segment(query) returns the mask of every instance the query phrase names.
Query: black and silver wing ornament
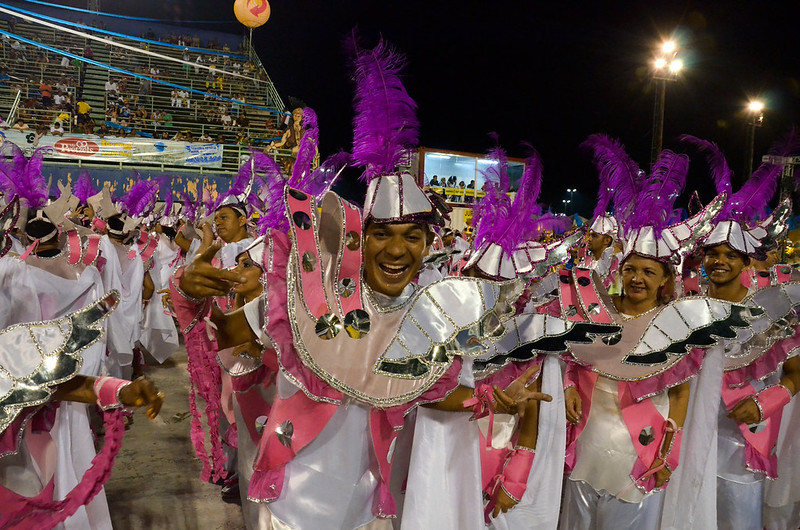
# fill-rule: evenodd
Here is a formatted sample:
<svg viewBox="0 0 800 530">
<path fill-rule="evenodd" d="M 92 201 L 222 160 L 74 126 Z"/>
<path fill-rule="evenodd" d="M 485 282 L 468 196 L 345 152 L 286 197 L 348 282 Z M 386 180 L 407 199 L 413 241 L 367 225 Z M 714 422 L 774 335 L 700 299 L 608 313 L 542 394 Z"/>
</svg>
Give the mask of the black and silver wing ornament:
<svg viewBox="0 0 800 530">
<path fill-rule="evenodd" d="M 703 297 L 686 297 L 657 308 L 634 318 L 623 320 L 620 334 L 603 337 L 591 344 L 569 344 L 569 351 L 576 360 L 604 376 L 619 380 L 630 381 L 645 379 L 667 371 L 695 348 L 705 348 L 731 340 L 738 340 L 741 334 L 745 334 L 753 322 L 764 313 L 764 309 Z"/>
<path fill-rule="evenodd" d="M 17 196 L 14 196 L 8 204 L 3 209 L 0 213 L 0 257 L 4 256 L 11 248 L 12 244 L 12 241 L 8 233 L 16 224 L 19 216 L 20 210 L 19 200 Z"/>
<path fill-rule="evenodd" d="M 736 342 L 725 346 L 725 370 L 730 371 L 745 367 L 756 361 L 766 353 L 778 342 L 795 336 L 799 320 L 794 309 L 800 305 L 800 283 L 793 282 L 780 284 L 760 289 L 743 300 L 740 304 L 762 309 L 763 313 L 753 320 L 749 328 L 741 331 Z M 775 365 L 771 368 L 777 369 L 791 351 L 786 350 L 783 355 L 770 361 Z"/>
<path fill-rule="evenodd" d="M 433 283 L 419 291 L 404 315 L 394 336 L 378 358 L 374 368 L 375 373 L 410 379 L 422 378 L 428 375 L 432 366 L 442 367 L 450 363 L 454 355 L 479 356 L 487 352 L 487 340 L 498 340 L 508 331 L 506 324 L 514 315 L 514 304 L 524 289 L 524 281 L 497 282 L 466 277 L 451 277 Z"/>
<path fill-rule="evenodd" d="M 446 249 L 448 250 L 434 251 L 430 252 L 423 260 L 423 266 L 439 267 L 449 262 L 453 258 L 457 259 L 461 257 L 462 251 L 455 249 Z"/>
<path fill-rule="evenodd" d="M 591 344 L 599 337 L 611 337 L 620 333 L 621 327 L 615 324 L 603 324 L 586 321 L 573 321 L 541 313 L 523 313 L 514 317 L 504 325 L 509 330 L 502 338 L 488 345 L 487 352 L 476 359 L 473 368 L 480 379 L 512 362 L 522 362 L 530 360 L 540 353 L 557 354 L 567 351 L 569 344 Z"/>
<path fill-rule="evenodd" d="M 55 386 L 74 377 L 82 366 L 82 352 L 102 338 L 103 332 L 101 322 L 119 303 L 118 291 L 110 291 L 100 299 L 88 306 L 56 320 L 18 324 L 9 327 L 0 332 L 0 433 L 4 432 L 14 421 L 23 409 L 42 404 L 49 400 Z"/>
</svg>

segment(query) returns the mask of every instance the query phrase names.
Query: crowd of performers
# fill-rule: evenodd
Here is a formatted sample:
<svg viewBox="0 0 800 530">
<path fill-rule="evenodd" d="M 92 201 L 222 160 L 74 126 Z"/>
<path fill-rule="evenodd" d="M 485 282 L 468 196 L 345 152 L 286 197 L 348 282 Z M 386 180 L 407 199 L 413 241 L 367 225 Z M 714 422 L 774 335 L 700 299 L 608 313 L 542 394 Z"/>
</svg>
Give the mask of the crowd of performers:
<svg viewBox="0 0 800 530">
<path fill-rule="evenodd" d="M 141 374 L 142 350 L 162 362 L 185 342 L 191 381 L 191 440 L 203 467 L 200 479 L 224 485 L 224 495 L 239 496 L 247 528 L 302 529 L 408 528 L 692 528 L 783 529 L 800 527 L 800 411 L 792 397 L 800 388 L 796 307 L 800 304 L 800 279 L 793 267 L 763 261 L 786 231 L 791 208 L 788 198 L 768 212 L 782 168 L 765 163 L 735 192 L 724 156 L 715 144 L 688 136 L 680 140 L 695 164 L 707 168 L 719 195 L 681 221 L 673 204 L 685 187 L 689 156 L 664 149 L 648 175 L 639 168 L 616 139 L 594 134 L 583 145 L 599 172 L 599 200 L 589 230 L 564 227 L 537 205 L 544 164 L 532 150 L 515 198 L 510 200 L 506 157 L 499 145 L 490 152 L 487 193 L 474 208 L 473 240 L 469 248 L 446 227 L 449 209 L 439 195 L 424 191 L 399 165 L 418 139 L 415 106 L 398 78 L 402 60 L 384 42 L 371 50 L 355 49 L 355 120 L 353 153 L 336 155 L 315 167 L 318 137 L 315 113 L 305 108 L 303 137 L 290 175 L 264 153 L 254 151 L 227 192 L 214 201 L 189 196 L 174 202 L 167 181 L 139 181 L 116 201 L 85 174 L 51 198 L 41 172 L 42 154 L 7 151 L 0 175 L 3 197 L 0 272 L 0 528 L 111 528 L 103 490 L 132 408 L 143 407 L 154 418 L 166 396 Z M 346 165 L 362 168 L 368 191 L 362 208 L 329 191 Z M 776 155 L 791 155 L 792 140 L 774 147 Z M 92 432 L 105 434 L 97 453 Z"/>
</svg>

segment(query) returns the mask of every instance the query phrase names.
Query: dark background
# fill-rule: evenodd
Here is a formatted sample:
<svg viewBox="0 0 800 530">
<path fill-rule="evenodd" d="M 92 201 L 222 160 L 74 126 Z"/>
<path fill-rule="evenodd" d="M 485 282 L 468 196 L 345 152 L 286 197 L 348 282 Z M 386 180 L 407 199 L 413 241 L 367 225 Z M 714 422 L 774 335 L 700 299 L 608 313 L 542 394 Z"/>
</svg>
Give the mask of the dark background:
<svg viewBox="0 0 800 530">
<path fill-rule="evenodd" d="M 800 65 L 797 30 L 800 19 L 800 2 L 757 1 L 655 2 L 509 1 L 271 0 L 272 18 L 254 32 L 257 52 L 282 97 L 295 96 L 318 112 L 323 156 L 351 146 L 352 92 L 342 40 L 354 25 L 370 46 L 382 35 L 409 57 L 405 80 L 409 93 L 419 104 L 422 146 L 484 153 L 493 144 L 487 134 L 495 130 L 511 156 L 524 156 L 520 142 L 529 141 L 541 152 L 545 169 L 542 199 L 561 209 L 568 186 L 579 189 L 574 201 L 585 216 L 592 210 L 597 187 L 596 172 L 578 146 L 590 133 L 602 132 L 619 138 L 644 170 L 648 168 L 653 116 L 653 86 L 649 67 L 662 37 L 674 36 L 680 44 L 686 69 L 678 81 L 667 86 L 664 146 L 682 150 L 675 138 L 685 132 L 718 142 L 739 177 L 744 171 L 746 120 L 743 110 L 750 97 L 761 97 L 767 104 L 763 126 L 756 131 L 756 160 L 795 123 L 800 123 Z M 101 0 L 101 10 L 136 16 L 184 20 L 229 20 L 215 29 L 244 33 L 232 14 L 232 0 Z M 702 158 L 694 156 L 687 189 L 699 189 L 705 201 L 713 195 Z M 67 0 L 59 4 L 86 7 L 85 1 Z"/>
</svg>

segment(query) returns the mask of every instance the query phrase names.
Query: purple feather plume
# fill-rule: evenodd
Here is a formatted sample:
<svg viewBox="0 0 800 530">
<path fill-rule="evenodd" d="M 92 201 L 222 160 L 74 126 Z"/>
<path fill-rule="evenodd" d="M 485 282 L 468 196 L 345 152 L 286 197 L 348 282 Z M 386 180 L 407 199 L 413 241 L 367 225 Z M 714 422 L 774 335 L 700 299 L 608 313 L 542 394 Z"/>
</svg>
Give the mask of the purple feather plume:
<svg viewBox="0 0 800 530">
<path fill-rule="evenodd" d="M 159 193 L 166 204 L 161 215 L 164 217 L 169 216 L 171 213 L 174 200 L 173 194 L 171 186 L 172 177 L 164 175 L 157 178 L 157 180 L 159 187 Z"/>
<path fill-rule="evenodd" d="M 187 192 L 181 192 L 180 195 L 183 203 L 182 214 L 185 219 L 193 223 L 194 223 L 196 219 L 197 207 L 197 202 L 196 197 L 194 197 Z"/>
<path fill-rule="evenodd" d="M 309 178 L 305 181 L 298 184 L 298 188 L 310 195 L 320 197 L 330 190 L 341 174 L 344 169 L 351 163 L 352 157 L 350 153 L 344 151 L 340 151 L 326 158 L 311 174 Z"/>
<path fill-rule="evenodd" d="M 517 194 L 511 206 L 512 215 L 510 219 L 512 223 L 510 236 L 515 247 L 527 240 L 531 239 L 531 234 L 533 227 L 534 216 L 541 214 L 541 208 L 537 203 L 541 190 L 543 175 L 543 165 L 540 155 L 530 146 L 532 152 L 525 160 L 525 168 L 523 172 Z"/>
<path fill-rule="evenodd" d="M 382 39 L 373 50 L 361 50 L 353 38 L 356 91 L 354 99 L 355 116 L 354 123 L 353 156 L 357 166 L 366 168 L 362 177 L 368 182 L 377 176 L 394 172 L 408 150 L 417 145 L 419 124 L 416 114 L 416 104 L 406 91 L 399 75 L 406 60 Z"/>
<path fill-rule="evenodd" d="M 511 201 L 508 195 L 509 188 L 508 161 L 506 153 L 500 146 L 497 145 L 489 151 L 488 158 L 497 162 L 488 167 L 483 173 L 486 180 L 486 193 L 473 209 L 473 226 L 475 226 L 475 243 L 477 248 L 485 243 L 496 243 L 509 252 L 515 250 L 516 246 L 513 241 L 513 236 L 508 229 L 508 221 L 511 217 Z M 495 134 L 493 138 L 497 139 Z"/>
<path fill-rule="evenodd" d="M 689 159 L 687 155 L 675 153 L 668 149 L 664 149 L 660 154 L 653 167 L 652 173 L 645 181 L 635 201 L 635 208 L 625 221 L 626 229 L 633 229 L 645 226 L 652 226 L 658 231 L 668 226 L 673 210 L 673 204 L 685 186 L 689 165 Z"/>
<path fill-rule="evenodd" d="M 148 215 L 154 206 L 157 199 L 159 185 L 157 181 L 141 180 L 137 180 L 128 191 L 119 201 L 123 206 L 126 213 L 132 217 L 144 217 Z"/>
<path fill-rule="evenodd" d="M 619 141 L 602 134 L 595 134 L 590 136 L 582 143 L 581 147 L 592 152 L 594 164 L 600 176 L 601 188 L 599 192 L 599 202 L 594 212 L 594 217 L 604 214 L 608 208 L 609 203 L 613 202 L 615 213 L 620 217 L 625 218 L 634 207 L 634 201 L 641 187 L 642 176 L 640 168 L 629 156 Z"/>
<path fill-rule="evenodd" d="M 46 205 L 49 199 L 48 184 L 42 173 L 43 157 L 50 147 L 36 148 L 28 160 L 21 149 L 10 141 L 3 144 L 1 153 L 5 156 L 11 156 L 11 160 L 6 160 L 3 164 L 6 175 L 14 184 L 14 193 L 23 199 L 22 204 L 31 209 L 35 209 Z"/>
<path fill-rule="evenodd" d="M 705 154 L 709 167 L 712 179 L 715 185 L 716 193 L 719 194 L 725 192 L 730 198 L 732 191 L 731 182 L 734 174 L 728 165 L 727 161 L 724 154 L 716 143 L 709 141 L 690 135 L 685 134 L 680 136 L 680 141 L 687 143 L 697 148 L 701 153 Z"/>
<path fill-rule="evenodd" d="M 98 192 L 94 186 L 87 170 L 83 170 L 75 183 L 72 192 L 74 196 L 78 198 L 81 204 L 86 205 L 89 197 L 95 196 Z"/>
</svg>

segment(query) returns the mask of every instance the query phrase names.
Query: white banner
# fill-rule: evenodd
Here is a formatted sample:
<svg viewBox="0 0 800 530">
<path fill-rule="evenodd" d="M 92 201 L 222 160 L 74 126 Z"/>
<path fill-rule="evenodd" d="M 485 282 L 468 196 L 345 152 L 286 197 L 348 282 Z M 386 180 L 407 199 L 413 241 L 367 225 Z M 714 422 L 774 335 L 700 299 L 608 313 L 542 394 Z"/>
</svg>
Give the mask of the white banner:
<svg viewBox="0 0 800 530">
<path fill-rule="evenodd" d="M 11 142 L 19 146 L 28 155 L 37 147 L 52 147 L 44 158 L 49 159 L 81 159 L 116 162 L 128 162 L 134 164 L 148 164 L 216 168 L 222 167 L 223 145 L 211 143 L 193 143 L 137 137 L 101 137 L 94 135 L 80 135 L 66 134 L 62 136 L 55 136 L 48 133 L 37 140 L 33 130 L 21 131 L 14 129 L 0 130 L 0 143 Z"/>
</svg>

